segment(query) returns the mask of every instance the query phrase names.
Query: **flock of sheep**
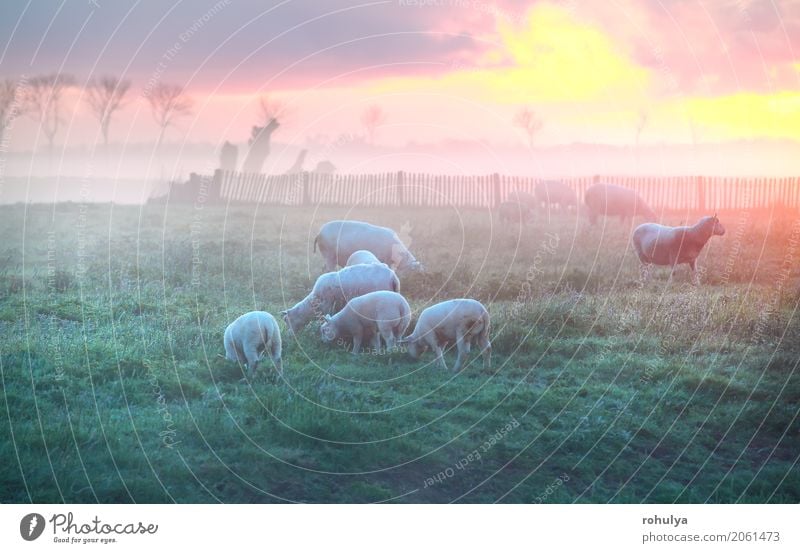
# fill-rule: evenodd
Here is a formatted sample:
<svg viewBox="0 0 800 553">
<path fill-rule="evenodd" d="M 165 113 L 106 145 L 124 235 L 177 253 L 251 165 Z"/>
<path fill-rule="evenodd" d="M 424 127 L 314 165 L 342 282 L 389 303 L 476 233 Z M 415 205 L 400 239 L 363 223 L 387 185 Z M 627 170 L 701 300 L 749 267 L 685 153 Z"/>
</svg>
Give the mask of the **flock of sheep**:
<svg viewBox="0 0 800 553">
<path fill-rule="evenodd" d="M 442 349 L 449 344 L 456 344 L 457 356 L 453 371 L 461 370 L 473 344 L 481 351 L 485 369 L 490 367 L 491 352 L 489 312 L 481 303 L 473 299 L 450 299 L 422 310 L 412 334 L 404 336 L 411 322 L 411 307 L 401 294 L 398 273 L 424 270 L 393 230 L 364 222 L 336 220 L 323 225 L 314 241 L 314 251 L 319 250 L 324 259 L 327 271 L 318 278 L 309 294 L 297 304 L 281 313 L 288 330 L 296 334 L 314 319 L 321 320 L 320 335 L 323 342 L 351 342 L 353 354 L 358 354 L 365 342 L 376 352 L 403 346 L 415 360 L 428 349 L 433 350 L 440 366 L 447 370 Z M 594 226 L 599 216 L 618 216 L 624 222 L 627 217 L 644 217 L 646 221 L 633 231 L 632 243 L 645 271 L 652 265 L 674 266 L 688 263 L 696 278 L 695 261 L 710 237 L 726 233 L 716 215 L 703 217 L 693 226 L 671 227 L 653 223 L 657 215 L 634 190 L 611 184 L 596 184 L 586 190 L 585 200 L 589 221 Z M 275 317 L 264 311 L 252 311 L 239 317 L 226 328 L 224 335 L 226 358 L 247 366 L 251 378 L 261 358 L 268 355 L 277 371 L 282 373 L 280 328 Z M 529 221 L 535 209 L 543 204 L 558 205 L 561 210 L 578 206 L 574 189 L 559 181 L 540 181 L 532 194 L 516 190 L 498 207 L 500 219 L 522 222 Z"/>
</svg>

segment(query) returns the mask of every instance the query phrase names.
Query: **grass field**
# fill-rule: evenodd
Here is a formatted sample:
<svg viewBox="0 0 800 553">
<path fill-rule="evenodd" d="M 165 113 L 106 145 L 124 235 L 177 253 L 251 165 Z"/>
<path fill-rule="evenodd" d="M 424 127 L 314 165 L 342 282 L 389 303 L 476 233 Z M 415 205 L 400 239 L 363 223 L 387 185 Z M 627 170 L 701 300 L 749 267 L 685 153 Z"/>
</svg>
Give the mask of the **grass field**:
<svg viewBox="0 0 800 553">
<path fill-rule="evenodd" d="M 545 216 L 520 232 L 480 211 L 209 207 L 151 205 L 144 207 L 60 204 L 0 207 L 0 375 L 2 379 L 0 497 L 1 502 L 375 502 L 800 502 L 800 374 L 800 225 L 797 214 L 780 216 L 742 212 L 720 214 L 728 234 L 711 240 L 698 263 L 706 269 L 701 287 L 691 287 L 684 265 L 670 282 L 667 269 L 656 270 L 648 282 L 640 284 L 638 262 L 629 248 L 629 229 L 614 219 L 591 231 L 571 215 Z M 321 223 L 345 216 L 395 227 L 426 267 L 426 273 L 401 275 L 402 287 L 415 312 L 436 300 L 471 296 L 486 303 L 492 317 L 493 366 L 485 372 L 477 354 L 459 375 L 438 370 L 429 352 L 417 363 L 401 353 L 352 355 L 340 346 L 324 347 L 313 324 L 295 338 L 284 333 L 284 381 L 264 372 L 252 382 L 243 381 L 240 367 L 223 359 L 222 330 L 239 314 L 256 308 L 276 313 L 305 296 L 323 265 L 310 247 Z M 673 224 L 688 219 L 680 214 L 668 218 Z"/>
</svg>

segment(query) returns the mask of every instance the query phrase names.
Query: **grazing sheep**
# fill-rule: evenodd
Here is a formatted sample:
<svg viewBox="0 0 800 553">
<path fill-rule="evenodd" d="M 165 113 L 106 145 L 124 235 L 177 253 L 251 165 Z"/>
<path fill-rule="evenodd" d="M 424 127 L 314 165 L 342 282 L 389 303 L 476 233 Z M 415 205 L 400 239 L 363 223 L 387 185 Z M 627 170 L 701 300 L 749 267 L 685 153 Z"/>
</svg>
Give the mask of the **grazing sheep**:
<svg viewBox="0 0 800 553">
<path fill-rule="evenodd" d="M 228 325 L 224 333 L 224 346 L 226 354 L 226 359 L 247 365 L 249 376 L 253 378 L 259 361 L 265 352 L 269 355 L 277 372 L 282 375 L 281 346 L 281 335 L 277 321 L 271 314 L 261 311 L 253 311 L 242 315 Z"/>
<path fill-rule="evenodd" d="M 520 204 L 526 207 L 531 210 L 535 210 L 538 205 L 538 202 L 535 196 L 527 192 L 520 190 L 515 190 L 510 192 L 506 201 L 509 202 Z"/>
<path fill-rule="evenodd" d="M 599 215 L 618 216 L 623 224 L 627 217 L 643 216 L 647 222 L 656 220 L 656 215 L 653 211 L 635 191 L 617 185 L 600 183 L 593 185 L 586 190 L 585 197 L 585 202 L 588 208 L 589 222 L 594 225 Z"/>
<path fill-rule="evenodd" d="M 501 222 L 506 221 L 516 224 L 525 224 L 531 222 L 533 218 L 533 211 L 525 205 L 518 203 L 506 201 L 508 202 L 503 202 L 498 205 L 498 214 Z"/>
<path fill-rule="evenodd" d="M 349 257 L 347 261 L 346 266 L 351 266 L 359 264 L 377 264 L 381 262 L 373 253 L 367 250 L 359 250 L 352 253 Z"/>
<path fill-rule="evenodd" d="M 335 269 L 337 265 L 345 266 L 350 255 L 359 250 L 367 250 L 371 252 L 382 262 L 387 264 L 393 269 L 398 271 L 407 269 L 422 270 L 422 266 L 409 251 L 395 232 L 391 229 L 370 224 L 365 222 L 336 220 L 327 223 L 322 226 L 314 241 L 314 252 L 318 246 L 325 260 L 327 272 Z"/>
<path fill-rule="evenodd" d="M 315 314 L 328 314 L 333 313 L 354 298 L 375 291 L 384 290 L 399 292 L 400 288 L 400 282 L 395 272 L 386 265 L 382 264 L 361 264 L 349 266 L 337 271 L 326 273 L 318 277 L 312 290 L 306 297 L 291 308 L 280 312 L 289 330 L 296 333 L 302 330 Z"/>
<path fill-rule="evenodd" d="M 371 339 L 373 351 L 380 351 L 382 337 L 388 350 L 393 349 L 410 324 L 410 306 L 403 296 L 395 292 L 377 291 L 360 296 L 349 301 L 343 310 L 333 316 L 327 315 L 320 329 L 322 342 L 329 343 L 338 339 L 353 339 L 353 354 L 359 354 L 362 342 L 366 339 Z"/>
<path fill-rule="evenodd" d="M 561 181 L 553 180 L 547 180 L 543 181 L 538 181 L 535 186 L 535 197 L 539 205 L 550 206 L 558 205 L 560 210 L 565 210 L 571 206 L 577 207 L 577 196 L 574 190 L 569 186 Z"/>
<path fill-rule="evenodd" d="M 489 313 L 481 303 L 472 299 L 453 299 L 433 305 L 422 312 L 412 334 L 400 342 L 407 346 L 409 354 L 415 359 L 428 348 L 433 350 L 441 367 L 446 370 L 442 347 L 448 343 L 456 343 L 458 355 L 453 371 L 457 372 L 461 369 L 473 343 L 480 347 L 483 357 L 484 369 L 490 368 L 491 360 L 491 344 L 489 340 L 490 320 Z"/>
<path fill-rule="evenodd" d="M 725 235 L 725 229 L 720 223 L 716 215 L 703 217 L 693 226 L 670 227 L 653 223 L 646 223 L 637 227 L 632 236 L 633 245 L 640 260 L 643 264 L 643 278 L 646 277 L 650 265 L 668 265 L 674 268 L 678 264 L 686 263 L 690 266 L 695 282 L 698 283 L 696 268 L 696 259 L 710 238 L 714 235 Z"/>
</svg>

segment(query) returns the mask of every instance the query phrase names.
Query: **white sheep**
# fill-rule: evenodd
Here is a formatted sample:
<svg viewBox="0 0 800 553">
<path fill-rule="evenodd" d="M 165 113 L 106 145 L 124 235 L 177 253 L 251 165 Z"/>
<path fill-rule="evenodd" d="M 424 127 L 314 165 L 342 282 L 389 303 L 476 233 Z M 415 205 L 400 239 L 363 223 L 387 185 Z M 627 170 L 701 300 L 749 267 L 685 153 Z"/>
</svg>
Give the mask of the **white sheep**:
<svg viewBox="0 0 800 553">
<path fill-rule="evenodd" d="M 252 379 L 255 373 L 258 363 L 264 353 L 268 353 L 278 374 L 282 374 L 281 348 L 282 346 L 280 330 L 276 319 L 269 313 L 261 311 L 252 311 L 242 315 L 228 325 L 224 333 L 224 344 L 226 355 L 226 359 L 247 365 L 249 375 Z"/>
<path fill-rule="evenodd" d="M 461 369 L 473 343 L 482 350 L 484 369 L 489 369 L 491 364 L 491 344 L 489 340 L 490 320 L 489 313 L 481 303 L 472 299 L 452 299 L 429 307 L 422 312 L 412 334 L 399 342 L 406 346 L 410 355 L 415 359 L 428 348 L 434 352 L 441 367 L 447 371 L 447 366 L 443 357 L 443 346 L 455 343 L 459 352 L 453 371 L 457 372 Z"/>
<path fill-rule="evenodd" d="M 670 227 L 653 223 L 646 223 L 637 227 L 632 236 L 632 244 L 642 264 L 642 277 L 646 278 L 649 271 L 649 265 L 671 266 L 673 270 L 676 265 L 684 263 L 689 265 L 693 274 L 693 279 L 696 285 L 699 281 L 696 270 L 696 260 L 709 239 L 715 235 L 721 236 L 725 234 L 725 230 L 716 215 L 702 217 L 695 225 L 691 226 Z"/>
<path fill-rule="evenodd" d="M 350 300 L 342 311 L 333 316 L 327 315 L 320 329 L 322 342 L 329 343 L 338 339 L 352 339 L 353 345 L 352 353 L 358 354 L 364 339 L 371 339 L 373 351 L 380 351 L 382 337 L 388 351 L 393 349 L 410 324 L 410 306 L 403 296 L 396 292 L 384 291 L 376 291 Z"/>
<path fill-rule="evenodd" d="M 382 262 L 370 251 L 366 250 L 357 250 L 350 255 L 347 261 L 346 266 L 351 266 L 359 264 L 378 264 Z"/>
<path fill-rule="evenodd" d="M 338 309 L 344 306 L 347 301 L 370 292 L 381 290 L 400 292 L 400 282 L 393 270 L 386 265 L 382 264 L 359 264 L 321 275 L 317 280 L 311 292 L 302 300 L 289 309 L 280 312 L 284 320 L 291 332 L 299 332 L 317 315 L 332 314 Z"/>
</svg>

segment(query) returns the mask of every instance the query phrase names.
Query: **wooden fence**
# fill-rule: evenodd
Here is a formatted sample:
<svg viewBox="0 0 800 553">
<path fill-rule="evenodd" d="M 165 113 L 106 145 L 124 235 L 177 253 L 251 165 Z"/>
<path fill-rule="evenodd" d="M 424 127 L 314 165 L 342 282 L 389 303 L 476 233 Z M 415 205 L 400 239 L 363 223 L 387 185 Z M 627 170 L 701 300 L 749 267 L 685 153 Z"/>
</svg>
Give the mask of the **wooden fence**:
<svg viewBox="0 0 800 553">
<path fill-rule="evenodd" d="M 218 171 L 212 179 L 211 192 L 222 202 L 241 202 L 283 205 L 411 206 L 435 207 L 448 206 L 485 208 L 494 206 L 506 198 L 511 191 L 518 189 L 533 193 L 537 178 L 498 175 L 468 176 L 434 175 L 402 172 L 356 175 L 327 175 L 311 173 L 292 175 L 268 175 Z M 615 183 L 635 190 L 655 209 L 710 211 L 717 210 L 779 207 L 800 208 L 800 177 L 772 178 L 741 178 L 694 176 L 688 177 L 632 177 L 594 176 L 560 179 L 575 190 L 581 203 L 586 189 L 594 183 L 601 182 Z"/>
</svg>

